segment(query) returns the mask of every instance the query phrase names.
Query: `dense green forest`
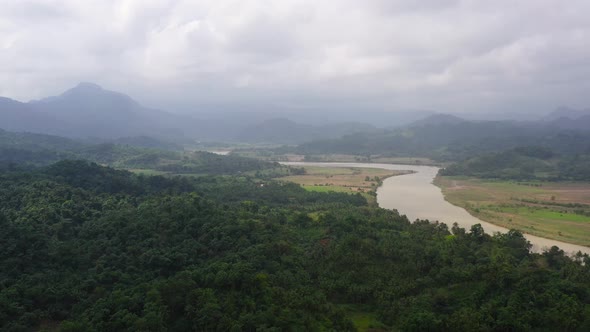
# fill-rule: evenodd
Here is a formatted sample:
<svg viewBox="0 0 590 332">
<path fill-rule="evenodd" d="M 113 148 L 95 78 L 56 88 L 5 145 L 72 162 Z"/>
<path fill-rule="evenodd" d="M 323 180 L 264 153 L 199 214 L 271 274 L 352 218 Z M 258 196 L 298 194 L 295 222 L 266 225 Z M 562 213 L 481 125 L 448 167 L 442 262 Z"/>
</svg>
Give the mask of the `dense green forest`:
<svg viewBox="0 0 590 332">
<path fill-rule="evenodd" d="M 458 121 L 438 124 L 429 123 L 398 129 L 348 135 L 338 139 L 312 141 L 295 147 L 284 146 L 271 151 L 269 155 L 276 154 L 295 153 L 305 155 L 307 159 L 312 160 L 314 155 L 333 154 L 345 154 L 372 157 L 426 157 L 438 162 L 451 165 L 440 172 L 444 175 L 463 175 L 484 178 L 493 178 L 519 180 L 580 181 L 590 181 L 590 136 L 587 131 L 561 129 L 537 124 L 487 121 L 481 122 Z"/>
<path fill-rule="evenodd" d="M 176 174 L 232 174 L 282 168 L 276 163 L 266 162 L 254 159 L 237 156 L 222 156 L 211 153 L 199 151 L 182 151 L 182 147 L 174 144 L 147 137 L 132 137 L 119 139 L 112 142 L 90 143 L 56 136 L 28 133 L 16 133 L 0 130 L 0 164 L 14 164 L 34 166 L 48 165 L 64 159 L 82 159 L 118 168 L 131 169 L 144 169 Z"/>
<path fill-rule="evenodd" d="M 590 154 L 560 155 L 547 148 L 533 146 L 516 148 L 505 151 L 485 154 L 460 162 L 455 163 L 441 170 L 440 175 L 457 175 L 472 176 L 482 178 L 491 178 L 517 180 L 538 180 L 561 181 L 590 181 Z"/>
<path fill-rule="evenodd" d="M 317 140 L 294 147 L 282 147 L 275 150 L 276 153 L 295 153 L 307 155 L 326 154 L 375 155 L 397 157 L 425 157 L 444 162 L 451 162 L 465 160 L 485 153 L 498 152 L 524 146 L 539 146 L 550 149 L 564 155 L 590 154 L 590 135 L 585 131 L 565 130 L 536 124 L 495 121 L 474 122 L 463 121 L 454 123 L 428 124 L 397 129 L 376 131 L 369 133 L 360 133 L 349 135 L 336 139 Z"/>
<path fill-rule="evenodd" d="M 380 322 L 376 329 L 413 331 L 436 330 L 581 330 L 590 330 L 590 258 L 586 256 L 567 257 L 557 247 L 539 255 L 530 252 L 528 243 L 518 231 L 490 237 L 476 225 L 470 230 L 422 221 L 412 223 L 395 212 L 369 207 L 361 195 L 308 192 L 296 185 L 262 181 L 246 176 L 167 177 L 138 175 L 82 161 L 65 161 L 39 168 L 10 166 L 0 172 L 0 291 L 0 329 L 7 331 L 49 330 L 72 331 L 215 331 L 354 331 L 351 315 L 358 311 L 374 313 Z"/>
</svg>

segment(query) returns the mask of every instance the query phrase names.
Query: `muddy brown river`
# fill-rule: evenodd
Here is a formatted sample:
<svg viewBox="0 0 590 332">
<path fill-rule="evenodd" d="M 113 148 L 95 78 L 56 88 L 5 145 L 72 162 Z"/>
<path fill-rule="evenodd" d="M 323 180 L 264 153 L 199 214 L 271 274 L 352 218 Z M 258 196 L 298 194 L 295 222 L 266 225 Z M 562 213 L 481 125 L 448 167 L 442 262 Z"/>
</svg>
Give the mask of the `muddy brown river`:
<svg viewBox="0 0 590 332">
<path fill-rule="evenodd" d="M 435 220 L 446 223 L 450 228 L 455 221 L 459 226 L 468 229 L 475 224 L 481 224 L 485 231 L 490 234 L 497 232 L 505 232 L 509 230 L 481 220 L 469 214 L 465 209 L 451 204 L 445 200 L 441 190 L 432 183 L 439 169 L 437 167 L 408 165 L 365 163 L 330 163 L 308 162 L 286 162 L 282 164 L 298 166 L 343 167 L 376 168 L 391 170 L 410 170 L 416 173 L 390 177 L 384 180 L 382 186 L 377 189 L 377 201 L 380 207 L 387 209 L 395 209 L 406 216 L 411 220 L 422 219 Z M 539 237 L 525 233 L 526 238 L 531 242 L 533 251 L 538 252 L 556 245 L 570 255 L 579 251 L 590 254 L 590 247 L 587 247 Z"/>
</svg>

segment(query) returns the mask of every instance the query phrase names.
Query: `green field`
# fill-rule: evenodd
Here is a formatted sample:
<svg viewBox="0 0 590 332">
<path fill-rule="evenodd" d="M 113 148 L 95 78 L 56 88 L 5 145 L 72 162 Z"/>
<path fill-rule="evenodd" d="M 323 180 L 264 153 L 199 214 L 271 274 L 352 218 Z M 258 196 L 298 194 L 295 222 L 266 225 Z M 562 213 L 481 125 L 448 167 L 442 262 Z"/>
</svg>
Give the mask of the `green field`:
<svg viewBox="0 0 590 332">
<path fill-rule="evenodd" d="M 485 180 L 465 177 L 457 177 L 445 176 L 436 178 L 435 184 L 441 187 L 446 200 L 455 205 L 463 207 L 473 215 L 483 220 L 508 228 L 514 228 L 534 235 L 582 245 L 590 246 L 590 183 L 522 182 Z"/>
<path fill-rule="evenodd" d="M 345 311 L 347 316 L 352 322 L 356 329 L 360 332 L 375 332 L 390 331 L 391 329 L 386 325 L 379 320 L 374 308 L 370 306 L 359 304 L 342 304 L 338 306 Z"/>
<path fill-rule="evenodd" d="M 433 165 L 440 166 L 440 163 L 428 158 L 420 157 L 395 157 L 379 155 L 372 155 L 334 154 L 315 154 L 307 155 L 292 153 L 276 153 L 268 149 L 261 147 L 262 148 L 242 149 L 236 149 L 232 151 L 232 154 L 269 161 L 281 161 L 298 162 L 302 161 L 315 162 L 347 162 L 370 163 L 385 163 L 411 165 Z"/>
<path fill-rule="evenodd" d="M 280 178 L 278 179 L 298 183 L 304 188 L 309 191 L 324 192 L 345 192 L 353 194 L 359 193 L 365 197 L 370 204 L 376 204 L 375 193 L 382 180 L 388 177 L 408 173 L 404 171 L 396 171 L 373 168 L 332 167 L 304 166 L 305 174 L 299 175 L 293 175 Z"/>
</svg>

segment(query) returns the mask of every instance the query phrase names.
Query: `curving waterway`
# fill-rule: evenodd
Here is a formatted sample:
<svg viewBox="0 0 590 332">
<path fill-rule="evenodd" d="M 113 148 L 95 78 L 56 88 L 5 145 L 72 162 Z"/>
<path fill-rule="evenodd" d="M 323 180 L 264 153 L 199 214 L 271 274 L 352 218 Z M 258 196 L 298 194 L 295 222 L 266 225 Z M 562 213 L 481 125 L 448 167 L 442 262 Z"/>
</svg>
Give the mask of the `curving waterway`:
<svg viewBox="0 0 590 332">
<path fill-rule="evenodd" d="M 455 222 L 460 226 L 468 230 L 474 224 L 481 224 L 485 231 L 490 234 L 497 232 L 505 232 L 509 230 L 507 229 L 481 220 L 469 214 L 465 209 L 451 204 L 444 199 L 441 189 L 432 183 L 439 170 L 437 167 L 393 164 L 361 163 L 338 163 L 306 162 L 284 162 L 285 165 L 302 166 L 341 167 L 376 168 L 391 170 L 411 170 L 415 173 L 386 178 L 377 191 L 377 202 L 381 208 L 396 209 L 400 214 L 404 214 L 411 220 L 421 219 L 436 220 L 443 222 L 450 226 Z M 533 246 L 532 250 L 538 252 L 556 245 L 570 255 L 579 251 L 590 254 L 590 248 L 582 246 L 525 234 L 526 238 L 530 241 Z"/>
</svg>

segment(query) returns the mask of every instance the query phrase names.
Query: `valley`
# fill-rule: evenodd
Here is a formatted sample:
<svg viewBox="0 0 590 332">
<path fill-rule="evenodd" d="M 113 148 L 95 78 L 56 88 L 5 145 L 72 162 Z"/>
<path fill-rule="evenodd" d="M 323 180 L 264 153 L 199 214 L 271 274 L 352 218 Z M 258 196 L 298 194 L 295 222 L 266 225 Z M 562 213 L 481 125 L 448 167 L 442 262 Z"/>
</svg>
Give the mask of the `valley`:
<svg viewBox="0 0 590 332">
<path fill-rule="evenodd" d="M 590 246 L 590 184 L 579 182 L 524 182 L 489 180 L 465 177 L 440 176 L 435 179 L 434 183 L 442 189 L 446 200 L 453 204 L 464 208 L 475 217 L 506 228 L 513 228 L 538 236 L 586 246 Z"/>
<path fill-rule="evenodd" d="M 417 332 L 590 331 L 590 47 L 590 1 L 349 1 L 227 1 L 141 1 L 1 0 L 0 23 L 0 332 Z"/>
<path fill-rule="evenodd" d="M 586 204 L 588 197 L 582 181 L 586 176 L 585 134 L 554 136 L 554 132 L 530 130 L 528 140 L 546 142 L 547 148 L 513 147 L 523 141 L 516 136 L 488 139 L 502 132 L 520 134 L 520 128 L 487 123 L 475 124 L 439 116 L 415 126 L 287 145 L 267 143 L 200 141 L 144 136 L 105 138 L 80 138 L 0 130 L 0 223 L 7 232 L 0 234 L 4 246 L 0 259 L 0 304 L 0 327 L 10 330 L 42 329 L 54 325 L 65 331 L 146 330 L 168 325 L 173 330 L 252 329 L 266 325 L 303 330 L 376 331 L 425 329 L 470 330 L 473 323 L 491 330 L 499 325 L 499 320 L 459 319 L 458 311 L 484 316 L 499 315 L 490 303 L 511 302 L 511 313 L 528 312 L 531 316 L 512 314 L 502 326 L 563 326 L 563 317 L 575 317 L 571 326 L 590 324 L 583 309 L 572 313 L 569 304 L 586 305 L 570 288 L 587 290 L 588 254 Z M 531 293 L 564 295 L 533 307 L 518 305 L 517 298 Z M 438 176 L 449 201 L 432 182 L 441 168 L 456 175 Z M 568 280 L 560 277 L 564 271 L 575 271 L 576 279 Z M 302 133 L 291 132 L 291 138 L 306 136 L 309 126 Z M 30 254 L 15 260 L 23 249 Z M 478 295 L 479 302 L 463 300 Z M 529 276 L 542 274 L 542 281 Z M 567 290 L 556 286 L 567 282 Z"/>
</svg>

